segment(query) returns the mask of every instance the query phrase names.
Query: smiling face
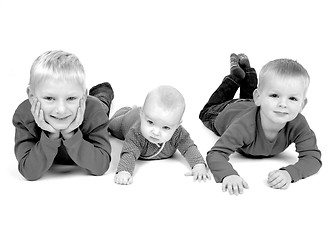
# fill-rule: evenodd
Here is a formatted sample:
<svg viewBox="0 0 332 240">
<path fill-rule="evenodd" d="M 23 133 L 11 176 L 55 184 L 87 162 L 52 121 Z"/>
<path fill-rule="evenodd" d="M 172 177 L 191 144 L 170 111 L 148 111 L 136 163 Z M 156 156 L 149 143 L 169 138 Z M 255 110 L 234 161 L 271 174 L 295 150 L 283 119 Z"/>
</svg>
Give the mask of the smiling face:
<svg viewBox="0 0 332 240">
<path fill-rule="evenodd" d="M 67 128 L 74 120 L 76 116 L 79 105 L 80 99 L 85 98 L 84 91 L 81 84 L 77 81 L 60 80 L 50 77 L 42 81 L 38 82 L 35 86 L 33 90 L 33 94 L 38 100 L 41 104 L 41 108 L 44 113 L 44 117 L 45 121 L 49 124 L 55 129 L 60 131 Z"/>
<path fill-rule="evenodd" d="M 73 54 L 59 50 L 48 51 L 39 56 L 32 65 L 30 71 L 30 79 L 27 91 L 30 102 L 32 102 L 33 98 L 37 98 L 41 105 L 44 115 L 44 120 L 56 130 L 62 130 L 67 129 L 70 124 L 75 120 L 80 102 L 80 99 L 86 100 L 86 93 L 85 74 L 83 66 L 77 57 Z"/>
<path fill-rule="evenodd" d="M 263 86 L 255 90 L 254 95 L 255 102 L 257 106 L 260 106 L 260 110 L 262 123 L 263 126 L 269 126 L 280 129 L 284 127 L 287 122 L 291 121 L 296 118 L 298 114 L 302 111 L 306 103 L 305 92 L 306 88 L 302 77 L 293 77 L 291 76 L 282 78 L 276 75 L 271 75 L 268 80 L 264 82 Z"/>
</svg>

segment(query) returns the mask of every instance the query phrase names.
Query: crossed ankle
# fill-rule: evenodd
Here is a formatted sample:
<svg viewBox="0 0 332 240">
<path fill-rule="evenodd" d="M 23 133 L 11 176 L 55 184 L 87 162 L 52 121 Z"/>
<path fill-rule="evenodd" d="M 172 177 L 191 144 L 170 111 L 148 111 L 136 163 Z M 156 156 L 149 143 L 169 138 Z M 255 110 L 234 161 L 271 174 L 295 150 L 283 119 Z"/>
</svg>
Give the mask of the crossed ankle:
<svg viewBox="0 0 332 240">
<path fill-rule="evenodd" d="M 240 67 L 239 62 L 239 58 L 237 54 L 232 53 L 230 57 L 230 74 L 235 76 L 241 79 L 243 79 L 245 77 L 245 73 L 243 69 Z"/>
</svg>

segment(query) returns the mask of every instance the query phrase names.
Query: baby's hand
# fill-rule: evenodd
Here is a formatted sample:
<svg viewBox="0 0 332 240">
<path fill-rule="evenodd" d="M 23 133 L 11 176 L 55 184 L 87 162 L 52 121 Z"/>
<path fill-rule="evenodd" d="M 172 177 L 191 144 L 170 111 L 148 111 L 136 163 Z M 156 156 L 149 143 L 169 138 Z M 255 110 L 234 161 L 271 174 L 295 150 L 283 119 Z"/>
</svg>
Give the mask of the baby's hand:
<svg viewBox="0 0 332 240">
<path fill-rule="evenodd" d="M 271 188 L 280 189 L 287 189 L 290 185 L 292 180 L 290 174 L 285 170 L 275 170 L 271 172 L 270 172 L 268 176 L 268 181 L 267 179 L 268 184 Z"/>
<path fill-rule="evenodd" d="M 194 177 L 194 181 L 199 180 L 197 181 L 201 182 L 201 180 L 206 181 L 206 179 L 211 179 L 209 172 L 205 164 L 196 164 L 191 171 L 185 174 L 185 176 L 192 176 Z"/>
<path fill-rule="evenodd" d="M 65 129 L 61 131 L 61 133 L 64 139 L 68 139 L 72 137 L 74 134 L 74 130 L 78 128 L 82 123 L 84 118 L 85 106 L 85 99 L 81 98 L 80 101 L 76 116 L 73 122 Z"/>
<path fill-rule="evenodd" d="M 123 185 L 127 185 L 132 184 L 133 180 L 133 179 L 130 173 L 126 171 L 122 171 L 116 174 L 114 179 L 115 183 Z"/>
<path fill-rule="evenodd" d="M 236 194 L 234 195 L 242 194 L 244 188 L 248 189 L 249 187 L 247 183 L 243 180 L 243 178 L 237 175 L 230 175 L 226 177 L 225 177 L 222 182 L 222 188 L 223 192 L 227 191 L 227 189 L 230 195 Z"/>
<path fill-rule="evenodd" d="M 32 100 L 31 105 L 31 111 L 35 121 L 38 126 L 43 130 L 49 133 L 49 137 L 53 139 L 59 138 L 59 131 L 55 130 L 52 126 L 45 121 L 44 116 L 43 110 L 41 108 L 41 104 L 35 96 Z"/>
</svg>

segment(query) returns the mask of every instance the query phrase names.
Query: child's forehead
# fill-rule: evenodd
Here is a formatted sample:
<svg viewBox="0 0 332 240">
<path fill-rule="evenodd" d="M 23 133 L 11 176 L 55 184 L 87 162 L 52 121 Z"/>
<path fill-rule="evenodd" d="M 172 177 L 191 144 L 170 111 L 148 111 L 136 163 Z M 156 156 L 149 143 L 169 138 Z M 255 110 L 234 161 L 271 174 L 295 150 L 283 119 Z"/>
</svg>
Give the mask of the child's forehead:
<svg viewBox="0 0 332 240">
<path fill-rule="evenodd" d="M 30 80 L 29 84 L 32 85 L 38 85 L 36 84 L 52 81 L 56 81 L 60 83 L 65 82 L 75 82 L 79 84 L 80 84 L 84 89 L 86 84 L 85 81 L 85 75 L 83 71 L 77 71 L 77 70 L 73 68 L 69 69 L 53 69 L 47 68 L 43 66 L 38 66 L 40 67 L 33 68 L 30 73 Z"/>
<path fill-rule="evenodd" d="M 83 92 L 84 92 L 84 89 L 82 85 L 79 81 L 70 80 L 48 77 L 48 78 L 38 81 L 34 83 L 34 87 L 35 91 L 39 91 L 53 93 L 61 92 L 62 93 Z"/>
<path fill-rule="evenodd" d="M 153 121 L 160 124 L 160 125 L 164 125 L 171 126 L 176 125 L 181 121 L 181 117 L 183 117 L 177 112 L 179 111 L 175 111 L 169 110 L 171 111 L 166 111 L 163 109 L 157 106 L 153 107 L 147 107 L 147 106 L 142 109 L 142 112 L 144 116 L 144 117 Z"/>
<path fill-rule="evenodd" d="M 305 83 L 300 77 L 284 77 L 282 78 L 276 78 L 267 80 L 262 86 L 262 89 L 268 91 L 275 91 L 294 94 L 301 94 L 305 93 L 306 88 Z"/>
<path fill-rule="evenodd" d="M 285 76 L 271 75 L 265 79 L 261 84 L 262 87 L 265 88 L 277 87 L 286 86 L 296 86 L 301 89 L 306 87 L 306 82 L 304 78 L 300 76 Z"/>
</svg>

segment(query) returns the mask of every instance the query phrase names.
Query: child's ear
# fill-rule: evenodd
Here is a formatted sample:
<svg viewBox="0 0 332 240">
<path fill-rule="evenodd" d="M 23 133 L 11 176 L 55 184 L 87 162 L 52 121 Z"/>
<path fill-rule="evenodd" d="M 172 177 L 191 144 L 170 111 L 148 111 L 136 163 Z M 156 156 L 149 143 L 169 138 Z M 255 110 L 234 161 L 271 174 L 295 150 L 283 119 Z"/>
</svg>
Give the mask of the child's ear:
<svg viewBox="0 0 332 240">
<path fill-rule="evenodd" d="M 258 89 L 255 89 L 253 93 L 253 99 L 256 105 L 256 106 L 260 106 L 261 105 L 260 98 L 260 93 Z"/>
<path fill-rule="evenodd" d="M 28 98 L 30 103 L 32 103 L 33 98 L 35 98 L 35 97 L 32 91 L 30 86 L 28 86 L 26 91 L 27 91 Z"/>
<path fill-rule="evenodd" d="M 301 112 L 307 104 L 308 101 L 306 97 L 303 102 L 301 108 Z"/>
</svg>

